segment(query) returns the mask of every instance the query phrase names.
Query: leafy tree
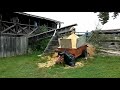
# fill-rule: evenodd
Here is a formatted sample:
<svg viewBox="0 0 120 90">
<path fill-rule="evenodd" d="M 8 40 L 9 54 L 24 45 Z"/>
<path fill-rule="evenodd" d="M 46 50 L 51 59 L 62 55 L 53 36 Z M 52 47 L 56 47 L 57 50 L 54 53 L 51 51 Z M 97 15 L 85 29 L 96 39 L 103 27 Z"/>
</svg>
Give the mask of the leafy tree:
<svg viewBox="0 0 120 90">
<path fill-rule="evenodd" d="M 103 25 L 108 22 L 108 21 L 110 17 L 110 15 L 108 14 L 113 13 L 113 17 L 112 15 L 113 19 L 114 19 L 118 16 L 120 12 L 99 12 L 98 17 L 100 21 L 102 24 Z M 95 13 L 97 13 L 96 11 Z"/>
</svg>

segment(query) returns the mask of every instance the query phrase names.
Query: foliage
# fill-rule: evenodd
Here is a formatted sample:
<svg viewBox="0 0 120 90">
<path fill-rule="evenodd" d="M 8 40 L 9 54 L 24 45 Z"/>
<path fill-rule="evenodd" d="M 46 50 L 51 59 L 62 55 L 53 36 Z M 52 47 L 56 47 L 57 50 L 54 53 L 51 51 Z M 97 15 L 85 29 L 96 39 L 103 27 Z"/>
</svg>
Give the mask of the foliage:
<svg viewBox="0 0 120 90">
<path fill-rule="evenodd" d="M 42 25 L 40 28 L 41 32 L 45 32 L 49 30 L 48 29 L 46 25 Z"/>
<path fill-rule="evenodd" d="M 34 32 L 36 34 L 37 34 L 48 31 L 48 29 L 46 25 L 41 25 L 43 26 L 39 26 L 38 28 L 39 29 Z"/>
<path fill-rule="evenodd" d="M 46 38 L 48 39 L 43 39 L 38 41 L 33 44 L 30 45 L 31 49 L 34 51 L 44 51 L 44 50 L 46 47 L 50 39 L 51 38 Z"/>
<path fill-rule="evenodd" d="M 98 17 L 101 22 L 103 25 L 108 22 L 108 21 L 110 17 L 109 13 L 112 13 L 112 12 L 99 12 Z M 113 16 L 113 20 L 114 19 L 118 16 L 120 12 L 113 12 L 113 14 L 112 18 Z M 96 13 L 96 12 L 95 11 L 95 13 Z"/>
<path fill-rule="evenodd" d="M 44 38 L 46 39 L 39 40 L 33 43 L 30 41 L 29 42 L 29 50 L 31 50 L 31 52 L 34 51 L 43 51 L 46 47 L 50 39 L 51 38 Z M 33 33 L 37 34 L 48 31 L 47 26 L 45 25 L 43 25 L 39 27 L 40 28 Z"/>
</svg>

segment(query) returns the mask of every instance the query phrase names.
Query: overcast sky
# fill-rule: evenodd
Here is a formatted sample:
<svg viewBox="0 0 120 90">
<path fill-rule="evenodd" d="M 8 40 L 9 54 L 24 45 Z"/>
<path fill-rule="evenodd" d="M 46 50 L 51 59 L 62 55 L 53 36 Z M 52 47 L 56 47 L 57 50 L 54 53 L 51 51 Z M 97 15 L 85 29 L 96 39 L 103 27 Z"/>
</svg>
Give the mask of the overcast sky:
<svg viewBox="0 0 120 90">
<path fill-rule="evenodd" d="M 39 16 L 48 18 L 63 22 L 65 23 L 61 25 L 61 27 L 73 24 L 77 24 L 79 25 L 75 27 L 77 32 L 86 32 L 88 29 L 88 31 L 95 30 L 95 29 L 98 24 L 99 23 L 99 27 L 103 29 L 115 29 L 120 28 L 120 16 L 116 17 L 118 18 L 113 20 L 114 19 L 110 18 L 109 22 L 104 25 L 104 26 L 100 24 L 99 22 L 98 15 L 97 17 L 98 13 L 88 12 L 24 12 L 26 13 Z"/>
</svg>

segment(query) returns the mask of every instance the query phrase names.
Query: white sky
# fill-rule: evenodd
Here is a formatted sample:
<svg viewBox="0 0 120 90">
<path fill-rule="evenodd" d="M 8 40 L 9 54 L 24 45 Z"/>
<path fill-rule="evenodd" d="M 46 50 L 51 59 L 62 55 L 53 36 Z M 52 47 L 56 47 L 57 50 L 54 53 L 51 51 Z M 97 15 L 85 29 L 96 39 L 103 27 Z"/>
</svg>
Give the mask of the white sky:
<svg viewBox="0 0 120 90">
<path fill-rule="evenodd" d="M 98 13 L 88 12 L 24 12 L 26 13 L 39 16 L 48 18 L 63 22 L 65 23 L 61 25 L 61 27 L 73 24 L 79 24 L 74 28 L 76 28 L 76 32 L 86 32 L 88 29 L 88 31 L 95 30 L 95 29 L 98 24 L 98 22 L 100 26 L 99 27 L 103 29 L 115 29 L 120 28 L 120 16 L 116 17 L 118 18 L 113 20 L 114 19 L 110 18 L 109 22 L 104 25 L 104 26 L 100 24 L 99 21 L 97 14 Z"/>
</svg>

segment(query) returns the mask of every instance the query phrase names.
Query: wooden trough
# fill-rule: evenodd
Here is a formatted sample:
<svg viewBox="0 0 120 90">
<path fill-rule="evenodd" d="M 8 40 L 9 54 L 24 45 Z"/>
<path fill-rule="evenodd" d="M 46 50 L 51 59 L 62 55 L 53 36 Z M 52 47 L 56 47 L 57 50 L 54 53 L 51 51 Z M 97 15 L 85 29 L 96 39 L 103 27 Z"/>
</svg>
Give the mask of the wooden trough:
<svg viewBox="0 0 120 90">
<path fill-rule="evenodd" d="M 75 56 L 75 58 L 80 57 L 78 56 L 82 55 L 83 52 L 86 51 L 87 47 L 87 45 L 84 45 L 80 46 L 80 47 L 75 49 L 73 48 L 57 48 L 57 49 L 58 52 L 62 52 L 66 51 L 71 54 Z"/>
</svg>

